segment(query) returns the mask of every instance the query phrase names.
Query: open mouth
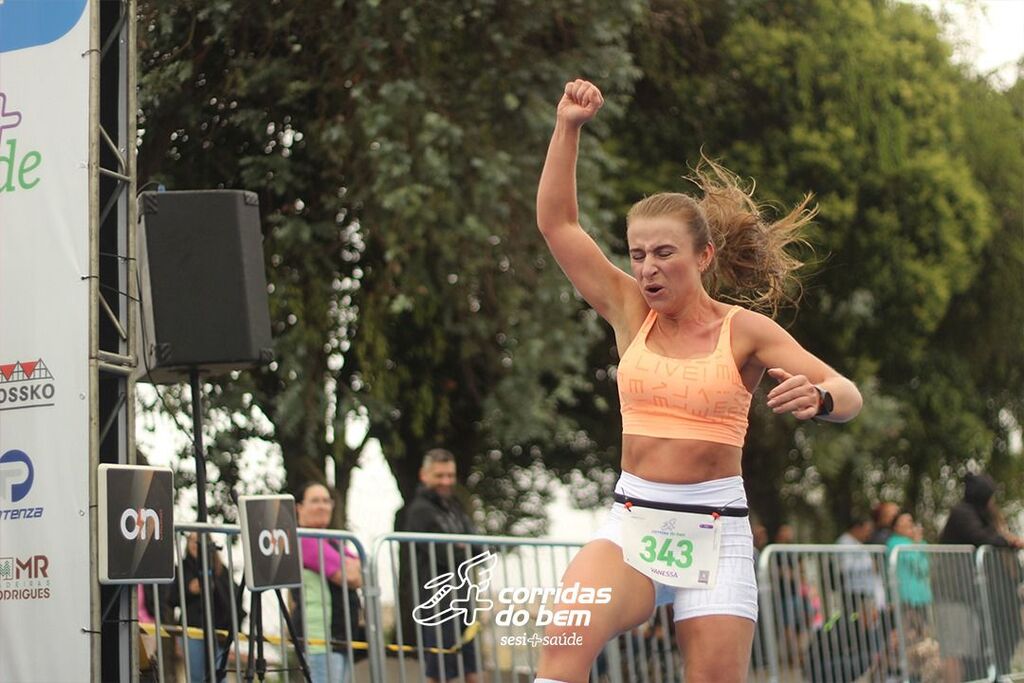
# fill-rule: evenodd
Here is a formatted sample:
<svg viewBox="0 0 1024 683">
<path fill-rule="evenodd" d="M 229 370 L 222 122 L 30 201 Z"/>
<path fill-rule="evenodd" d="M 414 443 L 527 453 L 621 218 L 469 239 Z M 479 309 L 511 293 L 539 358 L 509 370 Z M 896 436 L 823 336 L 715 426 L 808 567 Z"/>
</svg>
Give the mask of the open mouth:
<svg viewBox="0 0 1024 683">
<path fill-rule="evenodd" d="M 644 287 L 644 291 L 649 294 L 656 294 L 663 290 L 663 286 L 654 284 L 651 284 Z"/>
</svg>

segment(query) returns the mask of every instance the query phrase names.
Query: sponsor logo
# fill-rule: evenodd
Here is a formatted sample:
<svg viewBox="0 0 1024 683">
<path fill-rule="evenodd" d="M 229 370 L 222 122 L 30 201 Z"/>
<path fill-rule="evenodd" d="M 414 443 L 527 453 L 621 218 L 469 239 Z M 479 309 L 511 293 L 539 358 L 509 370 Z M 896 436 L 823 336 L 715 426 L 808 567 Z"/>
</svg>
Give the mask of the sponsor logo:
<svg viewBox="0 0 1024 683">
<path fill-rule="evenodd" d="M 70 31 L 79 22 L 86 4 L 86 0 L 49 0 L 45 2 L 0 2 L 0 53 L 47 44 L 55 41 Z"/>
<path fill-rule="evenodd" d="M 0 557 L 0 604 L 7 601 L 38 600 L 48 600 L 51 596 L 50 564 L 48 556 L 40 554 L 21 557 Z"/>
<path fill-rule="evenodd" d="M 488 588 L 492 571 L 497 559 L 495 555 L 488 550 L 461 563 L 455 573 L 449 572 L 441 575 L 424 584 L 424 589 L 437 591 L 432 596 L 413 610 L 414 620 L 424 626 L 438 625 L 456 619 L 461 619 L 466 626 L 476 622 L 477 612 L 489 610 L 493 605 L 493 601 L 480 598 L 480 594 Z M 453 582 L 457 574 L 459 583 Z M 438 609 L 443 603 L 445 608 Z M 474 573 L 475 568 L 480 570 Z"/>
<path fill-rule="evenodd" d="M 155 510 L 148 508 L 133 509 L 129 508 L 122 513 L 120 520 L 120 532 L 126 540 L 133 541 L 137 539 L 146 540 L 150 538 L 157 540 L 161 539 L 163 522 L 160 515 Z"/>
<path fill-rule="evenodd" d="M 22 116 L 20 112 L 7 109 L 6 94 L 0 92 L 0 142 L 3 141 L 4 130 L 16 128 L 21 122 Z"/>
<path fill-rule="evenodd" d="M 0 457 L 0 499 L 15 503 L 25 498 L 31 489 L 34 476 L 34 469 L 30 459 L 25 452 L 18 450 L 9 450 Z"/>
<path fill-rule="evenodd" d="M 18 190 L 30 190 L 37 186 L 41 180 L 37 172 L 42 162 L 42 156 L 39 151 L 32 150 L 18 155 L 18 140 L 8 133 L 18 127 L 22 121 L 22 113 L 8 108 L 6 93 L 0 92 L 0 193 Z M 1 37 L 4 31 L 0 31 Z"/>
<path fill-rule="evenodd" d="M 269 530 L 265 529 L 259 533 L 257 543 L 259 550 L 264 556 L 281 555 L 290 555 L 290 546 L 287 534 L 284 530 L 278 529 Z"/>
<path fill-rule="evenodd" d="M 27 497 L 32 488 L 34 480 L 34 468 L 31 460 L 25 451 L 13 449 L 0 455 L 0 521 L 42 518 L 44 507 L 9 507 L 4 504 L 18 503 Z"/>
<path fill-rule="evenodd" d="M 413 610 L 413 620 L 424 626 L 433 626 L 457 619 L 467 626 L 477 621 L 477 614 L 495 608 L 495 601 L 481 596 L 489 587 L 497 556 L 488 550 L 460 563 L 456 571 L 443 574 L 423 584 L 425 589 L 435 591 L 433 595 Z M 611 600 L 611 587 L 599 588 L 584 587 L 577 582 L 567 588 L 561 584 L 556 588 L 526 587 L 505 587 L 497 592 L 497 603 L 502 606 L 496 614 L 494 623 L 499 626 L 525 626 L 531 623 L 539 628 L 551 624 L 561 626 L 589 626 L 591 616 L 590 609 L 552 609 L 546 605 L 583 605 L 608 604 Z"/>
<path fill-rule="evenodd" d="M 55 388 L 54 378 L 41 358 L 33 361 L 20 361 L 4 364 L 0 362 L 0 411 L 54 406 Z M 2 182 L 3 160 L 2 152 L 0 152 L 0 182 Z M 0 193 L 4 190 L 0 185 Z"/>
</svg>

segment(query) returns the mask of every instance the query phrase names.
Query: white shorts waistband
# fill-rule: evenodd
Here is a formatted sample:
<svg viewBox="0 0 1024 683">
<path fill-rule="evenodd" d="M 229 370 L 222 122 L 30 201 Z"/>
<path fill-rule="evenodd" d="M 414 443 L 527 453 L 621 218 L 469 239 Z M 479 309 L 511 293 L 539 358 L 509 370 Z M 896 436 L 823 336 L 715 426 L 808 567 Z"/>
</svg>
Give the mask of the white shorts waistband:
<svg viewBox="0 0 1024 683">
<path fill-rule="evenodd" d="M 629 497 L 643 500 L 723 507 L 748 507 L 742 476 L 734 476 L 690 484 L 674 484 L 650 481 L 623 471 L 613 490 Z"/>
</svg>

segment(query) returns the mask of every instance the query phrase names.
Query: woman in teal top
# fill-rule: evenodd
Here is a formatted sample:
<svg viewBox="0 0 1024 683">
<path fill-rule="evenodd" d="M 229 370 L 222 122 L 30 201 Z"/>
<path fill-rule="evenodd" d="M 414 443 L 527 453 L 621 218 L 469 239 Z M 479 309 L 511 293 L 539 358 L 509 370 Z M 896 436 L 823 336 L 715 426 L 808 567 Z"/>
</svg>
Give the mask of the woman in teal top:
<svg viewBox="0 0 1024 683">
<path fill-rule="evenodd" d="M 906 549 L 899 552 L 896 571 L 899 588 L 899 601 L 910 628 L 921 627 L 925 620 L 924 610 L 931 605 L 933 598 L 930 583 L 930 571 L 928 555 L 924 552 Z M 923 544 L 920 529 L 915 523 L 911 513 L 905 511 L 898 514 L 893 525 L 893 533 L 886 543 L 887 549 L 890 554 L 897 546 Z"/>
</svg>

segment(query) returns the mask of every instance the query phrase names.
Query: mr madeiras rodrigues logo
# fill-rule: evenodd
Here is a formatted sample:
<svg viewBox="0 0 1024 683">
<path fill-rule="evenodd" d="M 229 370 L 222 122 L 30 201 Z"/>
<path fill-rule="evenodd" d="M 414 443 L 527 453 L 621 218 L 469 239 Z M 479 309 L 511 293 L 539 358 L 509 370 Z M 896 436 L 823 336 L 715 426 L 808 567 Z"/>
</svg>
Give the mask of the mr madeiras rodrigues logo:
<svg viewBox="0 0 1024 683">
<path fill-rule="evenodd" d="M 19 361 L 8 363 L 0 363 L 0 411 L 48 407 L 53 406 L 56 393 L 55 379 L 41 358 L 34 360 Z M 0 165 L 3 160 L 0 156 Z"/>
<path fill-rule="evenodd" d="M 41 506 L 33 506 L 28 498 L 35 480 L 35 470 L 31 459 L 26 452 L 12 448 L 0 455 L 0 522 L 41 518 L 45 509 Z"/>
<path fill-rule="evenodd" d="M 48 556 L 41 554 L 32 554 L 23 556 L 0 557 L 0 603 L 27 600 L 47 600 L 51 598 L 50 562 Z"/>
</svg>

